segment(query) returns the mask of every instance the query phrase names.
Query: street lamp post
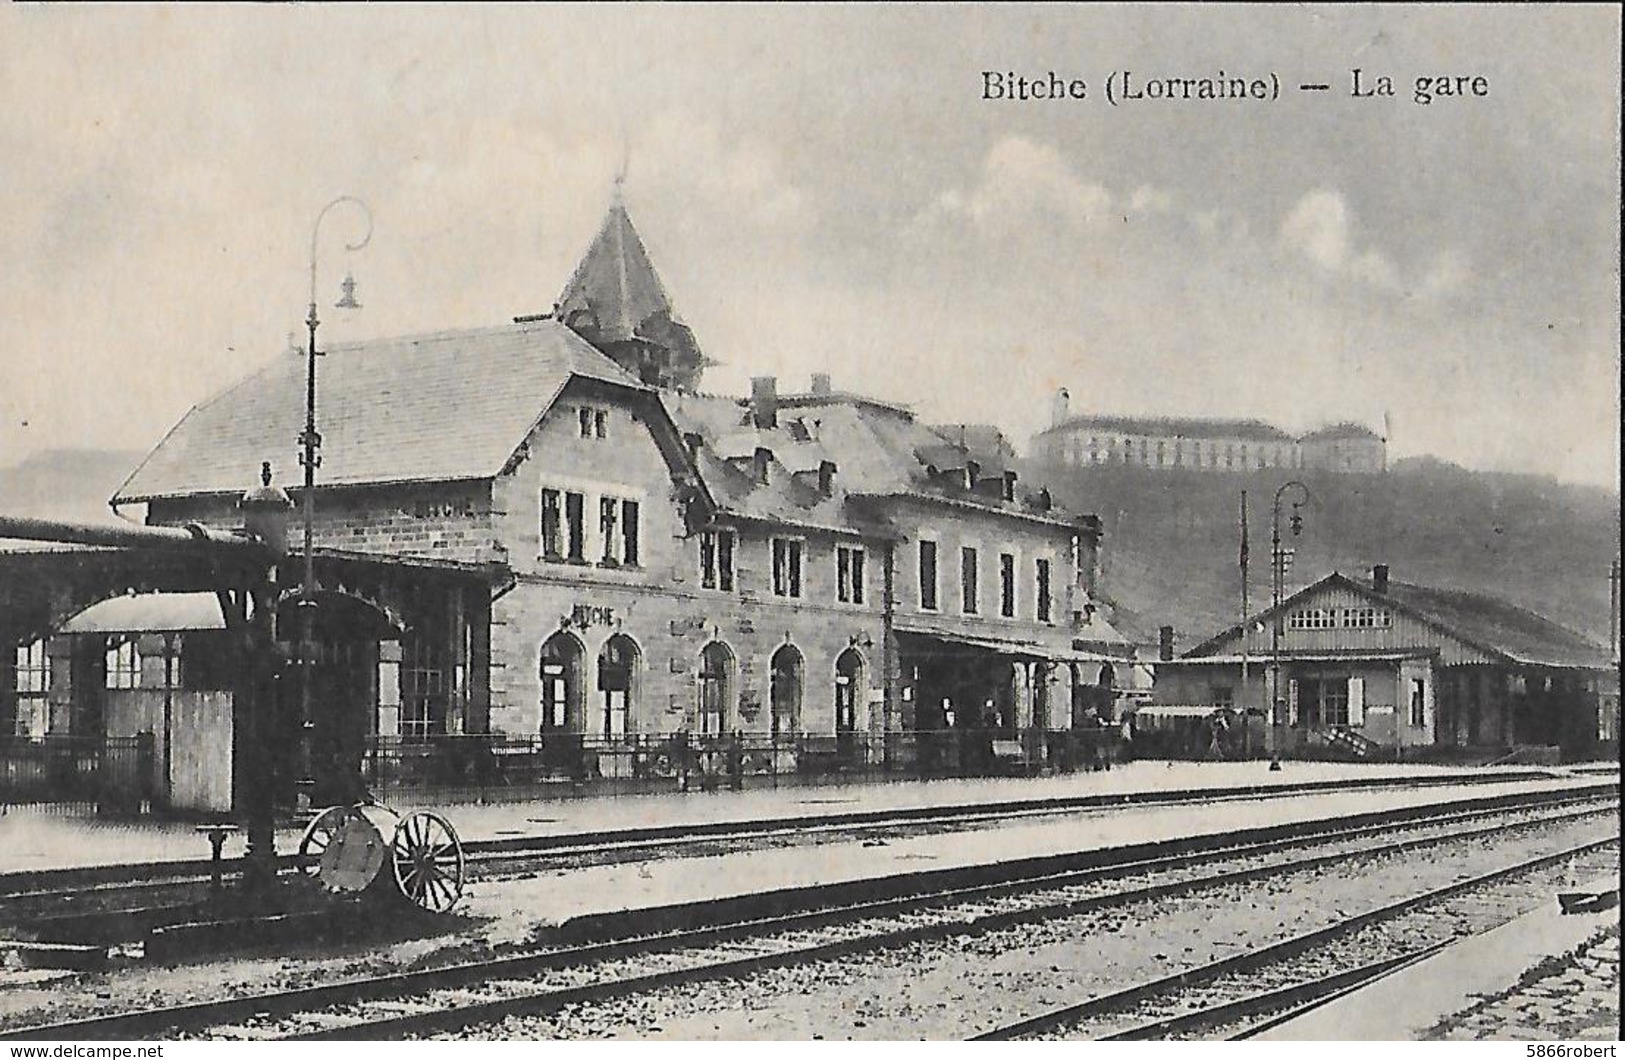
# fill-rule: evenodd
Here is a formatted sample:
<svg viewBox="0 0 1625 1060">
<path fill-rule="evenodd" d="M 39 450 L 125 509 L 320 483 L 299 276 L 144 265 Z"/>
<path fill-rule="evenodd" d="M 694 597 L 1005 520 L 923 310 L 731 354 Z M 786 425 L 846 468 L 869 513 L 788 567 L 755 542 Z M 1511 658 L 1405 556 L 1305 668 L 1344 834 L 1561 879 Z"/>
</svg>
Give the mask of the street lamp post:
<svg viewBox="0 0 1625 1060">
<path fill-rule="evenodd" d="M 1269 771 L 1279 771 L 1281 766 L 1276 728 L 1281 713 L 1280 686 L 1280 643 L 1282 631 L 1282 616 L 1280 612 L 1284 586 L 1285 560 L 1281 545 L 1280 518 L 1283 498 L 1288 491 L 1294 490 L 1301 494 L 1301 499 L 1292 502 L 1289 526 L 1292 536 L 1296 537 L 1302 533 L 1303 521 L 1300 509 L 1311 499 L 1308 487 L 1296 480 L 1291 480 L 1281 486 L 1275 493 L 1272 505 L 1272 535 L 1271 539 L 1272 591 L 1270 710 L 1266 730 L 1266 746 L 1270 759 Z"/>
<path fill-rule="evenodd" d="M 365 232 L 357 242 L 346 244 L 346 251 L 358 251 L 369 243 L 374 225 L 370 209 L 362 201 L 350 196 L 339 196 L 321 209 L 312 228 L 309 262 L 310 290 L 306 322 L 308 331 L 305 424 L 299 438 L 301 449 L 300 460 L 304 474 L 302 501 L 303 541 L 303 573 L 299 606 L 304 609 L 299 655 L 301 671 L 300 732 L 298 752 L 297 810 L 307 812 L 311 809 L 312 765 L 313 696 L 316 582 L 313 547 L 316 469 L 320 463 L 321 437 L 316 428 L 317 366 L 317 263 L 321 224 L 333 209 L 345 204 L 357 208 L 365 220 Z M 347 274 L 336 308 L 360 308 L 354 297 L 355 280 Z"/>
</svg>

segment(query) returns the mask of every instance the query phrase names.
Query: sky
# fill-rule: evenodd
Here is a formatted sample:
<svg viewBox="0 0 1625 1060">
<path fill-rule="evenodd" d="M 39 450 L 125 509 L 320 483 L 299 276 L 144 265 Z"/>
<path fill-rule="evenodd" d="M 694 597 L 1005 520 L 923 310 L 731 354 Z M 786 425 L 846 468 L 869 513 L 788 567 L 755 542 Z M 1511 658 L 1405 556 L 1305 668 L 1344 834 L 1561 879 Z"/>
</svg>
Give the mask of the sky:
<svg viewBox="0 0 1625 1060">
<path fill-rule="evenodd" d="M 909 404 L 931 422 L 995 422 L 1024 449 L 1064 385 L 1075 413 L 1262 418 L 1296 431 L 1347 419 L 1390 431 L 1390 457 L 1430 454 L 1475 468 L 1529 472 L 1617 488 L 1619 473 L 1620 11 L 1599 7 L 674 6 L 595 7 L 160 6 L 8 7 L 0 24 L 0 466 L 55 447 L 151 448 L 187 408 L 287 350 L 305 315 L 313 221 L 336 195 L 364 199 L 374 220 L 370 243 L 350 254 L 366 223 L 344 207 L 327 214 L 316 254 L 324 342 L 489 325 L 550 308 L 597 228 L 623 165 L 625 200 L 678 310 L 712 359 L 706 390 L 744 394 L 751 376 L 774 374 L 789 392 L 827 371 L 837 386 Z M 1106 79 L 1217 78 L 1278 80 L 1278 100 L 1105 100 Z M 1083 80 L 1084 100 L 986 100 L 984 71 Z M 1417 77 L 1483 77 L 1484 94 L 1414 102 Z M 361 311 L 330 309 L 347 269 L 356 275 Z M 1353 69 L 1367 88 L 1389 76 L 1394 96 L 1352 96 Z"/>
</svg>

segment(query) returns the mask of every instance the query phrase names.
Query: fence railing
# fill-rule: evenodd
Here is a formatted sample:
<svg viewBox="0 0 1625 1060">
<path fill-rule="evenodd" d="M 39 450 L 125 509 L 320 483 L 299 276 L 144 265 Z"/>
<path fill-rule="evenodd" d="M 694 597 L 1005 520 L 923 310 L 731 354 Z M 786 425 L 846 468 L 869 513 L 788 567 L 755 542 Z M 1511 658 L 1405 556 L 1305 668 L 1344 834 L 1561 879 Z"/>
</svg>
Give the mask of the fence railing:
<svg viewBox="0 0 1625 1060">
<path fill-rule="evenodd" d="M 129 737 L 49 736 L 37 739 L 12 737 L 0 739 L 0 805 L 26 805 L 69 810 L 89 810 L 108 815 L 133 815 L 149 810 L 154 796 L 152 789 L 154 737 L 145 733 Z"/>
<path fill-rule="evenodd" d="M 1012 734 L 980 730 L 956 730 L 826 735 L 703 734 L 681 733 L 604 738 L 561 733 L 535 737 L 464 735 L 419 738 L 375 737 L 363 761 L 363 779 L 374 794 L 387 800 L 392 792 L 432 793 L 448 801 L 534 797 L 540 794 L 624 794 L 695 790 L 716 790 L 947 777 L 1022 775 L 1108 767 L 1119 755 L 1116 729 L 1077 731 L 1030 730 Z"/>
</svg>

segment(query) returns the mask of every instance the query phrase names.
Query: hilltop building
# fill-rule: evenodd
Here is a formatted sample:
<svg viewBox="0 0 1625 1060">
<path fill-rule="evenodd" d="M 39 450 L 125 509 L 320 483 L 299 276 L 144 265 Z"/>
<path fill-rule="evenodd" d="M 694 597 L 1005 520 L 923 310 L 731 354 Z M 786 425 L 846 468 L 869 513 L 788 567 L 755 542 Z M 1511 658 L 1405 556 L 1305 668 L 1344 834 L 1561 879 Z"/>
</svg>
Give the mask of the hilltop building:
<svg viewBox="0 0 1625 1060">
<path fill-rule="evenodd" d="M 1061 389 L 1053 401 L 1051 426 L 1033 437 L 1031 452 L 1036 459 L 1057 466 L 1129 465 L 1154 468 L 1220 472 L 1279 468 L 1372 473 L 1386 471 L 1386 439 L 1362 425 L 1346 422 L 1296 436 L 1257 419 L 1134 417 L 1070 413 L 1068 391 Z"/>
</svg>

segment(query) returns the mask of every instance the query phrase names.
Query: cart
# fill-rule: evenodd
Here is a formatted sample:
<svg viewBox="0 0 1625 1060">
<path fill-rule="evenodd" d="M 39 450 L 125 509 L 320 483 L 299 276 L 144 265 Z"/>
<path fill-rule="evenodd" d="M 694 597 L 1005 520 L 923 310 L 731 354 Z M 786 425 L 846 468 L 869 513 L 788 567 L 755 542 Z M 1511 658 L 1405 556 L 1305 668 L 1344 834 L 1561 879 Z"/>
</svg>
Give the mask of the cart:
<svg viewBox="0 0 1625 1060">
<path fill-rule="evenodd" d="M 461 899 L 464 890 L 466 862 L 460 841 L 450 822 L 435 812 L 418 810 L 402 815 L 384 805 L 371 802 L 323 809 L 308 825 L 298 845 L 297 862 L 299 872 L 314 879 L 331 894 L 397 893 L 418 908 L 435 913 L 447 913 Z"/>
</svg>

